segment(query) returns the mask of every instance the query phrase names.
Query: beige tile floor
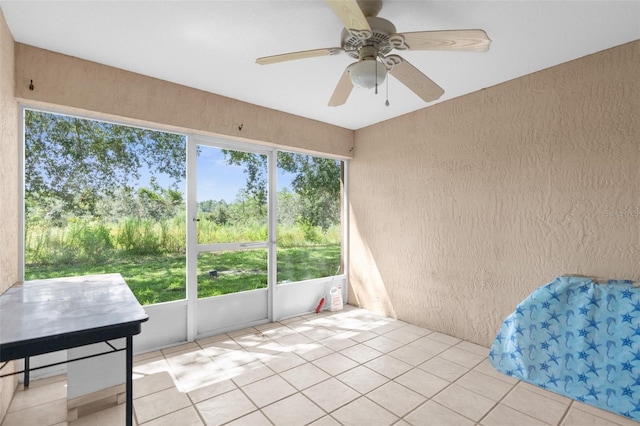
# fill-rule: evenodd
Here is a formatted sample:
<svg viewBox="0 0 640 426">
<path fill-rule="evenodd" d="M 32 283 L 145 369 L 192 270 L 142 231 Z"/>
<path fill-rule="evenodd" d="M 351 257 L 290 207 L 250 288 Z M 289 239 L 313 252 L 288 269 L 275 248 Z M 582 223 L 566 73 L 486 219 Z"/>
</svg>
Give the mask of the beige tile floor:
<svg viewBox="0 0 640 426">
<path fill-rule="evenodd" d="M 134 417 L 138 425 L 295 425 L 481 425 L 485 426 L 556 425 L 639 425 L 634 421 L 571 400 L 498 373 L 488 364 L 486 348 L 441 333 L 346 306 L 345 310 L 333 313 L 311 314 L 205 339 L 137 356 L 134 361 Z M 27 391 L 17 391 L 2 426 L 27 425 L 66 425 L 66 377 L 60 376 L 34 382 Z M 120 405 L 84 416 L 69 425 L 119 425 L 124 423 L 124 406 Z"/>
</svg>

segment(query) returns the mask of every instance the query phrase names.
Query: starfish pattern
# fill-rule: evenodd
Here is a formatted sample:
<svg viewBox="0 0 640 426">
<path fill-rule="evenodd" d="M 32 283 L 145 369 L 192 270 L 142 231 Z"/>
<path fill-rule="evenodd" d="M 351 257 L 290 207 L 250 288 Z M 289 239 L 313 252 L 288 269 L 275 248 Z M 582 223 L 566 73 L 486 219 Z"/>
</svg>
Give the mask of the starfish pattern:
<svg viewBox="0 0 640 426">
<path fill-rule="evenodd" d="M 592 373 L 599 377 L 599 375 L 597 371 L 598 369 L 595 365 L 594 361 L 592 361 L 590 365 L 588 363 L 587 365 L 589 374 L 590 373 Z"/>
<path fill-rule="evenodd" d="M 632 364 L 628 361 L 622 364 L 622 369 L 631 373 L 633 373 L 633 368 L 634 368 Z"/>
<path fill-rule="evenodd" d="M 588 337 L 589 331 L 585 329 L 587 328 L 583 328 L 578 330 L 579 332 L 579 336 L 582 337 Z"/>
<path fill-rule="evenodd" d="M 593 341 L 590 341 L 588 345 L 589 347 L 588 349 L 594 350 L 597 353 L 599 353 L 598 347 L 602 346 L 601 344 L 597 344 Z"/>
<path fill-rule="evenodd" d="M 550 314 L 549 320 L 555 320 L 559 322 L 559 318 L 560 314 L 556 313 L 555 311 L 551 311 Z"/>
<path fill-rule="evenodd" d="M 591 388 L 587 388 L 588 390 L 587 396 L 593 396 L 596 400 L 599 398 L 596 396 L 602 392 L 596 391 L 594 385 L 592 385 Z"/>
<path fill-rule="evenodd" d="M 589 326 L 589 327 L 593 327 L 597 330 L 599 330 L 598 324 L 602 322 L 600 321 L 596 321 L 595 318 L 591 318 L 588 320 Z"/>
<path fill-rule="evenodd" d="M 554 333 L 556 332 L 552 331 L 549 333 L 547 333 L 549 337 L 548 337 L 550 342 L 551 340 L 555 341 L 558 345 L 559 343 L 559 338 L 560 336 Z"/>
<path fill-rule="evenodd" d="M 503 324 L 488 355 L 489 361 L 499 370 L 513 377 L 600 408 L 618 413 L 640 421 L 640 307 L 640 289 L 620 280 L 610 280 L 607 284 L 596 283 L 589 278 L 564 276 L 559 278 L 535 291 L 519 305 Z"/>
<path fill-rule="evenodd" d="M 514 353 L 518 354 L 523 355 L 522 348 L 519 344 L 520 343 L 516 344 L 515 348 L 514 349 Z"/>
<path fill-rule="evenodd" d="M 554 353 L 550 353 L 549 355 L 548 353 L 549 361 L 549 362 L 553 362 L 557 364 L 555 365 L 559 365 L 558 361 L 559 357 Z"/>
<path fill-rule="evenodd" d="M 622 322 L 627 322 L 631 324 L 632 324 L 633 318 L 631 315 L 631 312 L 627 313 L 622 315 Z"/>
</svg>

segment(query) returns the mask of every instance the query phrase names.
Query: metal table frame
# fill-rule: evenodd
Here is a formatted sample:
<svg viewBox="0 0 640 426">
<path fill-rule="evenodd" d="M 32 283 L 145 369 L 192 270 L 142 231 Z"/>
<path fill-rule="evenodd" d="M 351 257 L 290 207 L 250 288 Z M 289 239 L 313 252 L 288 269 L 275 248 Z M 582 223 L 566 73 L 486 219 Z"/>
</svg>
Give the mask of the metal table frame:
<svg viewBox="0 0 640 426">
<path fill-rule="evenodd" d="M 108 341 L 126 337 L 126 425 L 131 426 L 133 418 L 132 374 L 133 370 L 133 335 L 141 333 L 141 323 L 147 321 L 148 317 L 118 273 L 65 279 L 39 280 L 15 285 L 0 296 L 0 362 L 4 362 L 0 369 L 12 360 L 25 359 L 25 370 L 6 374 L 1 377 L 25 372 L 25 388 L 29 383 L 29 357 L 106 341 L 114 350 L 63 362 L 71 362 L 120 350 L 113 347 Z M 95 306 L 83 306 L 83 302 L 93 301 L 93 295 L 81 299 L 95 288 L 104 302 Z M 52 320 L 64 324 L 53 333 L 48 333 L 47 326 Z M 49 317 L 32 315 L 34 310 L 43 312 L 55 306 Z M 104 313 L 105 307 L 118 306 L 117 311 L 112 316 Z M 85 321 L 77 315 L 80 304 Z M 115 290 L 112 295 L 101 286 L 110 286 L 107 290 Z M 56 294 L 64 292 L 63 301 Z M 62 363 L 56 363 L 37 368 L 43 368 Z M 101 314 L 97 320 L 94 311 Z M 29 292 L 28 297 L 24 293 Z"/>
</svg>

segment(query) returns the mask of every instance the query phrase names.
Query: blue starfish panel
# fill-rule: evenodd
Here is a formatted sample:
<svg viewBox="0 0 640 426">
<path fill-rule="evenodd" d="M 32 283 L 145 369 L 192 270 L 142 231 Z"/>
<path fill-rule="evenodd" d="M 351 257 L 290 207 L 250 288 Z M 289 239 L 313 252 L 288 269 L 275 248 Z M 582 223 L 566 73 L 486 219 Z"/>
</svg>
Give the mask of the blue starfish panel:
<svg viewBox="0 0 640 426">
<path fill-rule="evenodd" d="M 490 362 L 497 370 L 516 378 L 585 403 L 635 419 L 640 421 L 640 288 L 635 288 L 630 280 L 610 280 L 605 284 L 599 284 L 586 277 L 562 276 L 535 291 L 521 303 L 511 315 L 505 319 L 489 353 Z"/>
</svg>

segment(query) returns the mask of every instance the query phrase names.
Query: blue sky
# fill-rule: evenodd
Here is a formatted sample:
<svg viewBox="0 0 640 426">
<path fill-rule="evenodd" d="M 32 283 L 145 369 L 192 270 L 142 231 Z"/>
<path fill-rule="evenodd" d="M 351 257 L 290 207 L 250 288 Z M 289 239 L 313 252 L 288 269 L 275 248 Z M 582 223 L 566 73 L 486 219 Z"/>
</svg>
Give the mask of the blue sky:
<svg viewBox="0 0 640 426">
<path fill-rule="evenodd" d="M 216 200 L 224 199 L 228 203 L 235 201 L 239 190 L 245 187 L 246 179 L 243 166 L 227 165 L 224 159 L 221 149 L 204 146 L 199 146 L 199 153 L 197 161 L 197 201 Z M 278 170 L 277 177 L 277 190 L 279 191 L 286 187 L 291 188 L 291 182 L 295 175 Z"/>
<path fill-rule="evenodd" d="M 242 166 L 225 165 L 224 157 L 220 149 L 203 146 L 199 146 L 199 153 L 197 161 L 197 202 L 211 200 L 217 201 L 223 199 L 229 203 L 235 200 L 239 190 L 245 186 L 246 179 L 244 175 Z"/>
<path fill-rule="evenodd" d="M 234 202 L 239 190 L 245 186 L 246 178 L 243 166 L 226 165 L 221 149 L 204 146 L 200 145 L 197 161 L 197 201 L 213 200 L 217 201 L 222 199 L 229 203 Z M 286 187 L 291 191 L 291 182 L 296 175 L 277 170 L 277 190 L 279 191 Z M 167 176 L 157 175 L 156 178 L 159 185 L 166 188 L 173 182 Z M 141 170 L 140 186 L 145 186 L 149 184 L 150 175 L 147 170 Z M 185 192 L 185 181 L 178 186 L 181 191 Z"/>
</svg>

